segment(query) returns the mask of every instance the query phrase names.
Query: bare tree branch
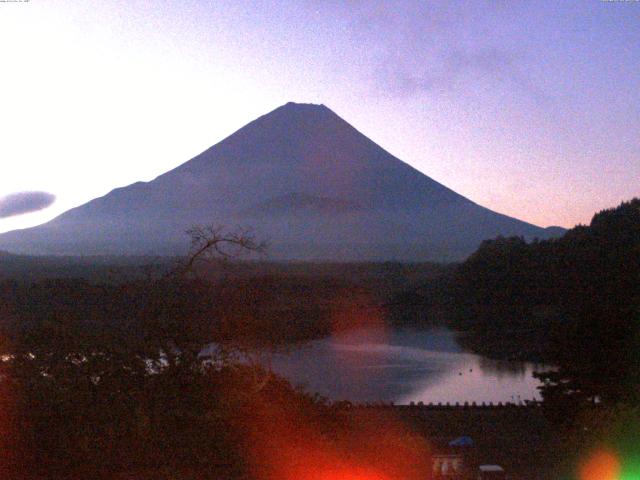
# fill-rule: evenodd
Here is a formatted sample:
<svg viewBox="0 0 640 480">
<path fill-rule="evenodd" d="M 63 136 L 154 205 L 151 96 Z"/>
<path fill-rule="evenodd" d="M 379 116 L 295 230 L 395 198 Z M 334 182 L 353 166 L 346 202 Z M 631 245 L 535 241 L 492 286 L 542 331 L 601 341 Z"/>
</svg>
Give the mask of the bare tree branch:
<svg viewBox="0 0 640 480">
<path fill-rule="evenodd" d="M 266 243 L 257 240 L 249 230 L 225 231 L 224 227 L 211 225 L 198 225 L 193 227 L 186 232 L 191 238 L 191 247 L 188 255 L 183 265 L 178 268 L 177 275 L 186 275 L 193 272 L 196 262 L 218 259 L 224 259 L 237 258 L 245 254 L 254 253 L 264 253 L 266 249 Z"/>
</svg>

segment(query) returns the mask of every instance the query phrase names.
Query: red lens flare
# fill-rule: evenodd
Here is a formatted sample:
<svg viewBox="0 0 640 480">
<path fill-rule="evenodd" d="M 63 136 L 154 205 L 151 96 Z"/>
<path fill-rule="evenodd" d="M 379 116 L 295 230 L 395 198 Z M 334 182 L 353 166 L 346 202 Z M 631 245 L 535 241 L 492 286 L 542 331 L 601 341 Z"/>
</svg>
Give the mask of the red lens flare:
<svg viewBox="0 0 640 480">
<path fill-rule="evenodd" d="M 325 417 L 314 408 L 291 404 L 286 398 L 263 396 L 259 403 L 251 407 L 251 414 L 245 417 L 245 425 L 243 429 L 250 440 L 246 453 L 252 476 L 259 480 L 391 480 L 397 478 L 423 480 L 430 478 L 430 456 L 427 442 L 421 437 L 408 431 L 391 413 L 380 411 L 368 412 L 355 409 L 348 411 L 337 417 L 335 411 Z"/>
<path fill-rule="evenodd" d="M 349 408 L 339 411 L 332 407 L 318 406 L 286 393 L 286 388 L 280 389 L 267 385 L 248 404 L 240 416 L 239 435 L 248 441 L 243 453 L 252 477 L 258 480 L 391 480 L 401 478 L 407 480 L 429 480 L 431 473 L 431 458 L 428 443 L 423 437 L 411 432 L 390 410 Z M 332 294 L 329 311 L 332 334 L 338 347 L 335 352 L 336 359 L 342 363 L 352 382 L 365 382 L 371 371 L 366 366 L 366 358 L 357 351 L 360 347 L 368 349 L 387 342 L 389 330 L 386 324 L 384 312 L 370 293 L 355 289 L 340 289 Z"/>
<path fill-rule="evenodd" d="M 591 455 L 580 468 L 579 480 L 619 480 L 621 468 L 620 461 L 616 455 L 612 452 L 607 450 L 599 450 Z"/>
</svg>

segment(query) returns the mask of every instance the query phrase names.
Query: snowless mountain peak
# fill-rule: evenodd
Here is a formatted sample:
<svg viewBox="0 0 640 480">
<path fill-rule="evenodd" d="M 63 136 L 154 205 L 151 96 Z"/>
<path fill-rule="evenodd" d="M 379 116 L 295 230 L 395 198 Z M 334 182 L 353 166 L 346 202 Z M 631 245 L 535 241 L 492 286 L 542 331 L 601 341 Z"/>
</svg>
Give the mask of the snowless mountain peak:
<svg viewBox="0 0 640 480">
<path fill-rule="evenodd" d="M 474 251 L 482 240 L 500 235 L 546 238 L 556 233 L 491 211 L 478 205 L 437 182 L 385 151 L 324 105 L 290 102 L 258 118 L 194 158 L 150 182 L 139 182 L 113 191 L 65 213 L 45 225 L 0 235 L 0 249 L 18 253 L 71 254 L 172 254 L 184 252 L 190 243 L 184 232 L 195 224 L 212 224 L 251 229 L 258 238 L 269 241 L 271 258 L 307 260 L 459 260 Z"/>
</svg>

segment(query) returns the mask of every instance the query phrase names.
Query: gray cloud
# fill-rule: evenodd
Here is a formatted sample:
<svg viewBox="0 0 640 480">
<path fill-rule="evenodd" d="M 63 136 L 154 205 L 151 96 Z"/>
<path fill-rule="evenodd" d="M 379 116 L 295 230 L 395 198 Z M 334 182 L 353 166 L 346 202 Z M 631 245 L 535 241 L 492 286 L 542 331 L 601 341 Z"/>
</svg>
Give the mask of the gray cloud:
<svg viewBox="0 0 640 480">
<path fill-rule="evenodd" d="M 32 191 L 30 192 L 20 192 L 11 194 L 4 197 L 0 198 L 0 218 L 5 218 L 24 214 L 41 210 L 50 206 L 55 200 L 55 195 L 45 192 Z"/>
<path fill-rule="evenodd" d="M 514 52 L 505 49 L 493 48 L 485 48 L 474 50 L 450 50 L 441 52 L 439 58 L 431 68 L 412 74 L 399 74 L 394 77 L 386 77 L 388 86 L 398 95 L 414 95 L 424 92 L 445 91 L 451 89 L 459 79 L 470 76 L 477 78 L 487 76 L 501 81 L 510 83 L 539 103 L 544 103 L 549 100 L 548 95 L 540 88 L 532 80 L 521 68 L 522 57 Z"/>
<path fill-rule="evenodd" d="M 429 2 L 422 0 L 409 0 L 389 3 L 354 0 L 344 2 L 325 0 L 319 4 L 339 11 L 339 16 L 346 19 L 353 44 L 367 46 L 359 52 L 361 64 L 369 65 L 368 80 L 373 79 L 372 88 L 378 94 L 402 97 L 444 93 L 461 88 L 475 80 L 489 80 L 521 92 L 537 103 L 544 103 L 551 99 L 529 72 L 531 57 L 525 46 L 506 44 L 497 36 L 486 35 L 487 30 L 526 15 L 525 2 L 486 1 L 481 8 L 471 8 L 477 5 L 471 2 Z"/>
<path fill-rule="evenodd" d="M 493 77 L 511 77 L 514 65 L 514 57 L 510 52 L 497 49 L 488 49 L 475 51 L 456 49 L 447 49 L 439 52 L 423 62 L 428 66 L 420 67 L 413 65 L 411 69 L 401 69 L 393 75 L 389 72 L 381 71 L 379 76 L 395 94 L 403 95 L 413 95 L 423 92 L 443 91 L 451 88 L 460 78 L 470 74 L 477 75 L 489 75 Z"/>
</svg>

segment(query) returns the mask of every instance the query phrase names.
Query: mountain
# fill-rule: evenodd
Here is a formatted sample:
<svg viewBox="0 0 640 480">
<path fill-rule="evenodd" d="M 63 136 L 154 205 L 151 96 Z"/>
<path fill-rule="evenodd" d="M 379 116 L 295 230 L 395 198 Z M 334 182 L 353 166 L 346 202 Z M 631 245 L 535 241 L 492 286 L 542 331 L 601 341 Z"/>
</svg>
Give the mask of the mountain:
<svg viewBox="0 0 640 480">
<path fill-rule="evenodd" d="M 66 212 L 44 225 L 0 235 L 0 248 L 17 253 L 57 254 L 171 254 L 184 252 L 190 242 L 184 231 L 196 224 L 215 224 L 252 229 L 257 237 L 268 241 L 270 257 L 276 259 L 331 260 L 454 260 L 463 258 L 474 250 L 482 240 L 500 235 L 545 238 L 559 234 L 483 208 L 449 189 L 396 158 L 363 135 L 324 105 L 288 103 L 257 119 L 189 161 L 149 182 L 138 182 L 110 193 Z"/>
</svg>

